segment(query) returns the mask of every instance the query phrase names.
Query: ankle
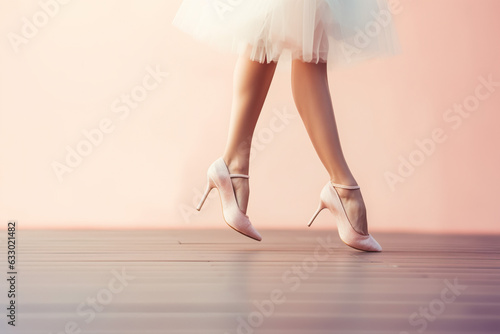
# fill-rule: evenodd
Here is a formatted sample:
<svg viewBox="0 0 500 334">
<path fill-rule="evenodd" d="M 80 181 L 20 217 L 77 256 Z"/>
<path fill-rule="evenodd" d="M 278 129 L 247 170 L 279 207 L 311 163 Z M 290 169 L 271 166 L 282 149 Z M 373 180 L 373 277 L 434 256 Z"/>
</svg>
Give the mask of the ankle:
<svg viewBox="0 0 500 334">
<path fill-rule="evenodd" d="M 224 155 L 223 158 L 230 172 L 231 173 L 235 174 L 235 173 L 248 175 L 249 171 L 249 161 L 248 157 L 235 157 Z"/>
</svg>

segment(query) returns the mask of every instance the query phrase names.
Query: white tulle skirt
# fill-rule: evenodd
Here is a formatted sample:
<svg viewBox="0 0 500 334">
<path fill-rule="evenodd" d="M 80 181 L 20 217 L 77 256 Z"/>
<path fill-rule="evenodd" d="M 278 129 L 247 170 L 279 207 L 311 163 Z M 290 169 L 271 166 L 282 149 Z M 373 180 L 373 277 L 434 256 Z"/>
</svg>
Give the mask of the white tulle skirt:
<svg viewBox="0 0 500 334">
<path fill-rule="evenodd" d="M 337 64 L 349 64 L 357 61 L 375 57 L 397 54 L 400 49 L 393 22 L 393 17 L 385 0 L 184 0 L 178 10 L 172 24 L 179 29 L 198 39 L 207 43 L 224 52 L 232 52 L 245 55 L 251 59 L 262 63 L 266 62 L 277 61 L 283 53 L 289 53 L 292 59 L 296 58 L 308 62 L 333 62 Z"/>
</svg>

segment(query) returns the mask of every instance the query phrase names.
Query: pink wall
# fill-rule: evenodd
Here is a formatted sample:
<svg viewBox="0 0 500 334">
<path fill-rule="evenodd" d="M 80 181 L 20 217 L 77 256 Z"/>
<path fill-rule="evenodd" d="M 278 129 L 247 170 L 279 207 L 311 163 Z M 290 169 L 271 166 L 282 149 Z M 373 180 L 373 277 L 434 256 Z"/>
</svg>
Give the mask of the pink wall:
<svg viewBox="0 0 500 334">
<path fill-rule="evenodd" d="M 204 187 L 206 167 L 221 154 L 226 140 L 234 56 L 220 54 L 172 28 L 170 23 L 180 1 L 71 1 L 48 9 L 54 13 L 45 20 L 38 1 L 1 2 L 0 7 L 1 36 L 0 86 L 0 220 L 17 219 L 23 228 L 56 227 L 126 228 L 169 227 L 191 228 L 224 227 L 215 191 L 200 214 L 191 208 Z M 500 187 L 498 145 L 500 141 L 500 85 L 477 88 L 485 79 L 500 82 L 500 46 L 498 42 L 500 1 L 494 0 L 455 0 L 419 1 L 401 0 L 402 11 L 395 17 L 403 52 L 400 56 L 368 62 L 349 68 L 332 68 L 329 72 L 334 105 L 346 156 L 362 188 L 367 205 L 371 230 L 474 232 L 500 233 L 497 192 Z M 278 69 L 256 131 L 255 146 L 251 169 L 251 196 L 248 213 L 257 228 L 304 228 L 316 207 L 320 189 L 329 179 L 313 149 L 295 109 L 290 91 L 290 62 L 283 62 Z M 68 149 L 78 148 L 87 154 L 59 179 L 53 169 L 53 163 L 65 164 Z M 418 164 L 391 187 L 386 178 L 387 172 L 398 173 L 401 156 Z M 332 216 L 325 212 L 319 216 L 314 228 L 333 228 Z M 140 101 L 128 107 L 122 95 L 131 93 Z M 450 108 L 464 103 L 471 112 L 460 113 Z M 88 146 L 83 130 L 92 131 L 94 143 Z M 39 28 L 28 30 L 26 21 L 38 20 Z M 428 154 L 422 153 L 416 141 L 425 142 Z M 156 80 L 149 73 L 157 69 L 170 75 L 156 74 Z M 16 47 L 8 40 L 23 35 Z"/>
</svg>

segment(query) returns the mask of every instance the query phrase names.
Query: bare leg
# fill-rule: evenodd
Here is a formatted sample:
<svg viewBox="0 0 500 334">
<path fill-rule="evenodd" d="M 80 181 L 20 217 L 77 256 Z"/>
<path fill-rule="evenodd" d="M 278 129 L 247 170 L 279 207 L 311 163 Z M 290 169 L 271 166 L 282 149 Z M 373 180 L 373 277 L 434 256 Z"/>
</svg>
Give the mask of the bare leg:
<svg viewBox="0 0 500 334">
<path fill-rule="evenodd" d="M 358 185 L 349 168 L 343 154 L 335 120 L 327 76 L 327 63 L 316 64 L 303 62 L 295 59 L 292 64 L 292 90 L 296 106 L 314 147 L 322 163 L 328 171 L 331 182 L 347 185 Z M 349 190 L 336 188 L 341 198 L 352 225 L 360 234 L 368 234 L 366 214 L 366 210 L 360 190 Z"/>
<path fill-rule="evenodd" d="M 223 158 L 227 165 L 230 172 L 235 173 L 248 174 L 249 168 L 250 151 L 252 138 L 256 124 L 273 78 L 277 63 L 273 62 L 263 64 L 249 60 L 245 56 L 241 56 L 238 60 L 234 71 L 232 104 L 228 138 Z M 240 178 L 233 178 L 232 181 L 239 207 L 245 214 L 248 206 L 249 186 L 248 179 Z"/>
</svg>

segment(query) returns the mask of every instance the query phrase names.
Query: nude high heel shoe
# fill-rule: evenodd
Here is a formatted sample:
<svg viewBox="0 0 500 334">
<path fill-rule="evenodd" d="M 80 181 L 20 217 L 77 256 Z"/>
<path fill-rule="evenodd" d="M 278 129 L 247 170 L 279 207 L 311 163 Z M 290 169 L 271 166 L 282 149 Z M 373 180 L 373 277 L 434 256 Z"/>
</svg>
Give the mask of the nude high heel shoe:
<svg viewBox="0 0 500 334">
<path fill-rule="evenodd" d="M 222 157 L 214 162 L 209 168 L 207 174 L 207 178 L 208 180 L 205 192 L 200 202 L 196 208 L 199 211 L 204 203 L 208 195 L 213 188 L 217 188 L 220 197 L 223 215 L 226 224 L 238 232 L 242 234 L 258 241 L 262 240 L 260 234 L 255 230 L 250 221 L 248 216 L 241 211 L 237 203 L 231 180 L 231 178 L 236 177 L 249 178 L 249 175 L 239 174 L 230 174 L 227 166 Z"/>
<path fill-rule="evenodd" d="M 366 251 L 379 252 L 383 249 L 374 238 L 370 234 L 366 235 L 360 234 L 355 230 L 350 222 L 339 195 L 337 191 L 334 187 L 353 190 L 361 188 L 358 186 L 349 186 L 341 185 L 330 182 L 323 187 L 320 196 L 320 203 L 317 210 L 309 222 L 308 226 L 312 226 L 311 225 L 321 210 L 328 208 L 336 218 L 339 235 L 342 241 L 349 246 L 356 249 Z"/>
</svg>

